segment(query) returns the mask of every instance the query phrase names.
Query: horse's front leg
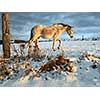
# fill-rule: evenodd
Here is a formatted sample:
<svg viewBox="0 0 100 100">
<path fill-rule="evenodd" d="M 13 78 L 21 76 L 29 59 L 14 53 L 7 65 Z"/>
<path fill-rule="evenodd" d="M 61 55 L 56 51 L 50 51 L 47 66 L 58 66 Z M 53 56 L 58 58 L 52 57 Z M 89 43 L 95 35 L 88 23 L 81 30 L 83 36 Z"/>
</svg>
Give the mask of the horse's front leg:
<svg viewBox="0 0 100 100">
<path fill-rule="evenodd" d="M 58 39 L 59 43 L 58 49 L 60 49 L 62 45 L 60 44 L 62 44 L 60 39 Z"/>
<path fill-rule="evenodd" d="M 53 42 L 52 49 L 55 51 L 54 47 L 56 43 L 56 39 L 54 39 Z"/>
</svg>

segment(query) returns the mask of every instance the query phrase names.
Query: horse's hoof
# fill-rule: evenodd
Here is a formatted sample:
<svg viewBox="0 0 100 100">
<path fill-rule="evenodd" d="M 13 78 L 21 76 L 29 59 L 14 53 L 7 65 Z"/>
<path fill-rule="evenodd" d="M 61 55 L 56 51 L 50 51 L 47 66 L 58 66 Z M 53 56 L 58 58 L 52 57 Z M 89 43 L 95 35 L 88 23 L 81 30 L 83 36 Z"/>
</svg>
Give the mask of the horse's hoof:
<svg viewBox="0 0 100 100">
<path fill-rule="evenodd" d="M 58 51 L 60 48 L 61 47 L 58 47 Z"/>
<path fill-rule="evenodd" d="M 53 51 L 56 51 L 54 48 Z"/>
<path fill-rule="evenodd" d="M 37 50 L 40 50 L 40 48 L 36 46 L 33 47 Z"/>
</svg>

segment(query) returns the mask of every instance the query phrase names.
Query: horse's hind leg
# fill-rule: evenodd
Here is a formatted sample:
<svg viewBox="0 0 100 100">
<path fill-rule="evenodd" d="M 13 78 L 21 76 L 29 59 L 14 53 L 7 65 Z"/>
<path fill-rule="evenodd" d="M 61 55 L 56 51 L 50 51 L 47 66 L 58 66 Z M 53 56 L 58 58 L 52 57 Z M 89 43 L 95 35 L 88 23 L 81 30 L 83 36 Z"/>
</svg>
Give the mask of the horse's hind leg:
<svg viewBox="0 0 100 100">
<path fill-rule="evenodd" d="M 38 39 L 37 39 L 34 41 L 35 45 L 34 47 L 38 49 L 39 49 L 38 43 Z"/>
<path fill-rule="evenodd" d="M 32 50 L 32 39 L 28 41 L 26 45 L 29 47 L 27 48 L 31 48 Z"/>
<path fill-rule="evenodd" d="M 32 39 L 28 41 L 28 46 L 30 46 L 31 45 L 32 47 L 32 40 Z"/>
<path fill-rule="evenodd" d="M 34 47 L 38 49 L 39 49 L 37 42 L 37 38 L 34 42 L 35 46 Z"/>
<path fill-rule="evenodd" d="M 28 43 L 28 55 L 31 55 L 33 51 L 32 44 L 32 40 L 29 40 Z"/>
</svg>

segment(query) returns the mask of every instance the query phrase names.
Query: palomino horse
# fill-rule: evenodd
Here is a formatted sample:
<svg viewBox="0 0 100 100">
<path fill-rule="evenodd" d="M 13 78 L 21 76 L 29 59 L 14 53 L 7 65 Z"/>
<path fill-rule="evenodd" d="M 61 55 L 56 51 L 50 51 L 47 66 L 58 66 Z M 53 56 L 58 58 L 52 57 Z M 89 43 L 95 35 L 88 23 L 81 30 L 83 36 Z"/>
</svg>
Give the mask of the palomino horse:
<svg viewBox="0 0 100 100">
<path fill-rule="evenodd" d="M 73 26 L 71 26 L 66 24 L 60 23 L 56 23 L 58 24 L 54 24 L 50 26 L 41 25 L 37 25 L 32 28 L 31 30 L 31 34 L 30 38 L 28 42 L 29 45 L 32 45 L 32 40 L 35 44 L 35 48 L 38 48 L 39 50 L 38 44 L 37 44 L 40 37 L 47 39 L 49 39 L 53 38 L 53 42 L 52 49 L 55 50 L 54 47 L 56 43 L 56 41 L 60 41 L 59 42 L 58 50 L 61 46 L 61 40 L 59 39 L 60 35 L 64 32 L 67 32 L 71 39 L 73 37 L 74 33 L 74 31 Z"/>
</svg>

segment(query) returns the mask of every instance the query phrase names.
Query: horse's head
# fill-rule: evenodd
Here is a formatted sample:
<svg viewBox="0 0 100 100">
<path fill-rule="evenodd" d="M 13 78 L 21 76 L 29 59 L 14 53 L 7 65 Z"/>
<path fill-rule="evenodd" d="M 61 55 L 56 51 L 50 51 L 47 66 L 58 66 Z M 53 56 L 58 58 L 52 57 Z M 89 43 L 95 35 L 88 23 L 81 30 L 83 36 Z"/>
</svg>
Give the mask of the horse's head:
<svg viewBox="0 0 100 100">
<path fill-rule="evenodd" d="M 67 24 L 59 23 L 55 24 L 52 25 L 56 25 L 60 27 L 61 32 L 67 32 L 71 39 L 72 37 L 73 39 L 74 33 L 74 27 Z"/>
<path fill-rule="evenodd" d="M 74 34 L 74 27 L 72 26 L 67 26 L 66 30 L 68 34 L 70 37 L 71 38 L 73 38 Z"/>
</svg>

